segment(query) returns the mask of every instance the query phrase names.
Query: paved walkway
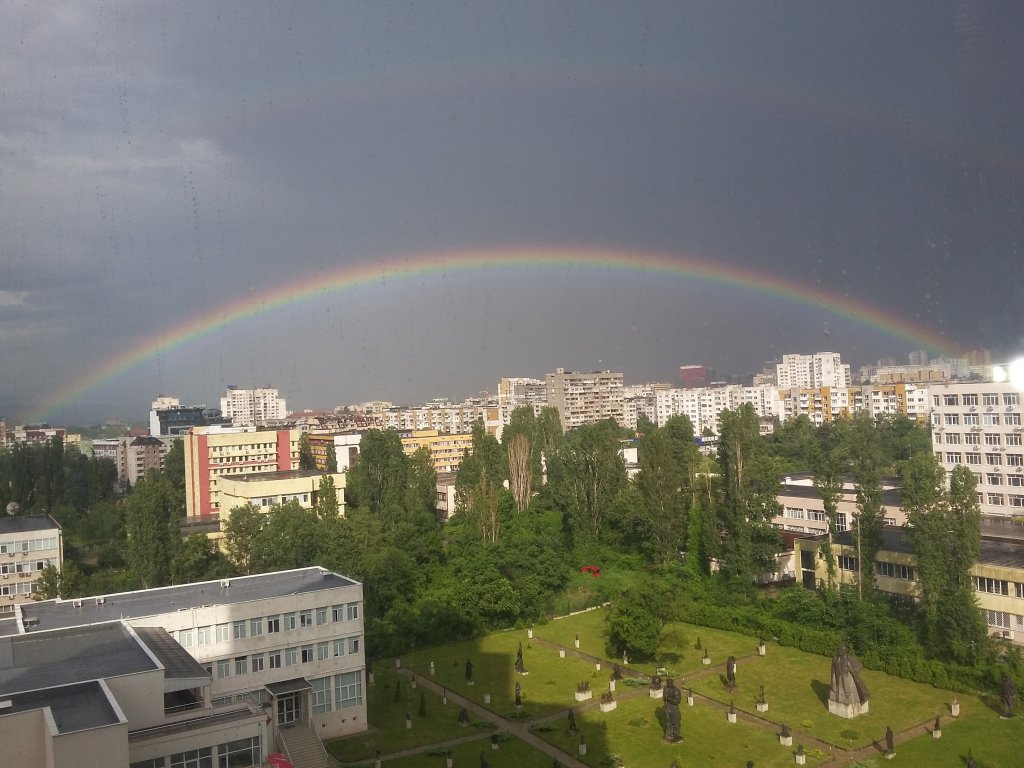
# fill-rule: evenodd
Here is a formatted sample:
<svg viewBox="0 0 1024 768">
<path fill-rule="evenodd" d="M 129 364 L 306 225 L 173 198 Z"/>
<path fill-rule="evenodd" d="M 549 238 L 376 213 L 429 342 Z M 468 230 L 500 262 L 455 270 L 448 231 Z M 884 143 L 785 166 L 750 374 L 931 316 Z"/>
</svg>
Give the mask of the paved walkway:
<svg viewBox="0 0 1024 768">
<path fill-rule="evenodd" d="M 504 732 L 523 741 L 569 768 L 589 768 L 587 764 L 534 734 L 530 729 L 537 724 L 566 719 L 571 708 L 578 712 L 599 707 L 599 700 L 595 699 L 577 704 L 554 713 L 526 720 L 511 720 L 448 689 L 444 688 L 432 680 L 407 669 L 400 669 L 401 674 L 439 695 L 443 694 L 458 706 L 465 708 L 482 719 L 497 723 L 497 732 Z M 885 746 L 883 737 L 866 747 L 847 749 L 819 740 L 809 734 L 793 729 L 794 743 L 801 743 L 807 748 L 815 748 L 832 757 L 830 763 L 845 765 L 857 760 L 885 755 Z M 477 732 L 467 736 L 390 753 L 381 757 L 382 764 L 403 757 L 419 755 L 428 751 L 443 750 L 479 740 L 482 749 L 490 750 L 490 735 Z M 557 649 L 565 648 L 566 654 L 601 665 L 603 669 L 611 670 L 613 665 L 618 663 L 624 677 L 647 678 L 648 674 L 638 669 L 534 636 L 530 642 Z M 912 739 L 931 734 L 935 720 L 928 720 L 893 735 L 895 747 Z M 737 719 L 777 733 L 780 725 L 756 714 L 736 709 Z M 724 673 L 726 664 L 722 663 L 705 667 L 684 677 L 688 682 Z M 625 687 L 615 692 L 616 701 L 650 696 L 646 687 Z M 729 706 L 716 699 L 694 692 L 695 702 L 725 712 Z M 338 763 L 342 766 L 373 766 L 371 759 Z M 758 662 L 764 658 L 755 653 L 737 659 L 738 663 Z M 940 724 L 954 722 L 956 718 L 946 715 L 941 717 Z"/>
</svg>

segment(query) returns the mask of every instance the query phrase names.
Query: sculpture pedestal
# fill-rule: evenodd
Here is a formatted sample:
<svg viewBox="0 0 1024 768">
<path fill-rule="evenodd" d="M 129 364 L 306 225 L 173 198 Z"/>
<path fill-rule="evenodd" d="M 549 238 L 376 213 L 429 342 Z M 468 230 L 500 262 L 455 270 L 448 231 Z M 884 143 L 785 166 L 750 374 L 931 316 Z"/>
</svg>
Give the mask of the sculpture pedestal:
<svg viewBox="0 0 1024 768">
<path fill-rule="evenodd" d="M 951 712 L 952 717 L 958 717 L 960 713 L 960 706 L 959 702 L 953 702 L 950 706 Z"/>
<path fill-rule="evenodd" d="M 664 689 L 658 688 L 659 689 L 649 688 L 649 694 L 650 698 L 655 699 L 663 699 Z"/>
<path fill-rule="evenodd" d="M 795 754 L 795 761 L 797 765 L 804 765 L 806 761 L 806 755 L 802 754 Z"/>
<path fill-rule="evenodd" d="M 702 664 L 706 666 L 710 665 L 711 664 L 711 660 L 707 657 L 703 657 L 702 660 Z"/>
<path fill-rule="evenodd" d="M 941 729 L 933 729 L 932 734 L 934 739 L 938 739 L 941 738 L 942 733 Z"/>
<path fill-rule="evenodd" d="M 691 707 L 694 706 L 694 696 L 692 695 L 687 695 L 686 699 L 687 705 Z"/>
<path fill-rule="evenodd" d="M 617 709 L 617 702 L 613 700 L 614 701 L 602 702 L 600 704 L 600 710 L 605 713 Z"/>
<path fill-rule="evenodd" d="M 592 698 L 592 692 L 588 690 L 589 691 L 575 691 L 575 700 L 578 702 L 589 700 Z"/>
<path fill-rule="evenodd" d="M 842 704 L 836 701 L 830 699 L 828 703 L 830 713 L 845 718 L 850 719 L 869 712 L 869 700 L 859 704 Z"/>
<path fill-rule="evenodd" d="M 768 703 L 756 702 L 756 710 L 759 712 L 768 712 Z"/>
<path fill-rule="evenodd" d="M 792 736 L 784 736 L 780 734 L 779 737 L 779 741 L 780 745 L 785 746 L 791 746 L 793 738 Z"/>
<path fill-rule="evenodd" d="M 729 723 L 737 723 L 737 713 L 733 712 L 727 712 L 727 719 Z"/>
</svg>

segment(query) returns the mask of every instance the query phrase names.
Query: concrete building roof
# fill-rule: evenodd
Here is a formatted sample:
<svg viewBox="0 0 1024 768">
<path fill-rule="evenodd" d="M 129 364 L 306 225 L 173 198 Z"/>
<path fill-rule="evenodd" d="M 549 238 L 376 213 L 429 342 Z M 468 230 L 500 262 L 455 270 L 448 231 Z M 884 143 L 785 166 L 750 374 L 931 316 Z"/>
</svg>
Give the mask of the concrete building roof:
<svg viewBox="0 0 1024 768">
<path fill-rule="evenodd" d="M 239 604 L 263 599 L 351 586 L 359 583 L 319 567 L 257 575 L 85 598 L 79 600 L 59 599 L 16 605 L 23 626 L 31 626 L 33 631 L 75 626 L 123 619 L 134 619 L 214 604 L 223 605 Z"/>
<path fill-rule="evenodd" d="M 235 476 L 225 476 L 220 479 L 246 483 L 259 483 L 271 481 L 317 477 L 324 476 L 325 472 L 318 470 L 308 470 L 296 469 L 294 470 L 282 470 L 266 472 L 240 474 Z"/>
<path fill-rule="evenodd" d="M 32 515 L 0 516 L 0 535 L 33 532 L 49 530 L 60 530 L 60 525 L 48 514 Z"/>
<path fill-rule="evenodd" d="M 192 656 L 179 644 L 175 641 L 165 629 L 158 627 L 136 627 L 135 632 L 164 668 L 165 679 L 172 680 L 202 680 L 203 684 L 207 684 L 211 677 L 210 673 Z"/>
<path fill-rule="evenodd" d="M 86 681 L 159 669 L 136 637 L 119 621 L 99 625 L 4 637 L 0 639 L 0 697 L 22 692 L 65 686 Z"/>
<path fill-rule="evenodd" d="M 101 682 L 94 680 L 86 682 L 16 694 L 3 698 L 12 705 L 0 711 L 0 715 L 38 710 L 49 707 L 58 733 L 63 734 L 119 723 L 121 719 L 111 703 L 110 698 Z"/>
</svg>

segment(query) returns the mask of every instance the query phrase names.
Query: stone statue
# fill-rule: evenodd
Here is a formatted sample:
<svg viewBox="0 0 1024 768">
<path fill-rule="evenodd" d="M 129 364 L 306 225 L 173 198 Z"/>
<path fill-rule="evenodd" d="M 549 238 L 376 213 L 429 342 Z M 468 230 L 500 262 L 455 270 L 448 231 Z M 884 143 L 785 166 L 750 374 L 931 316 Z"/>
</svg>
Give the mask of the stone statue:
<svg viewBox="0 0 1024 768">
<path fill-rule="evenodd" d="M 656 675 L 652 677 L 650 684 L 650 688 L 656 690 L 660 690 L 662 686 L 662 681 L 660 675 Z"/>
<path fill-rule="evenodd" d="M 682 698 L 681 691 L 676 687 L 672 678 L 668 678 L 666 685 L 664 696 L 664 703 L 666 719 L 665 740 L 674 743 L 681 740 L 680 729 L 680 716 L 679 707 Z"/>
<path fill-rule="evenodd" d="M 885 734 L 886 750 L 886 754 L 894 754 L 894 734 L 891 727 L 887 726 Z"/>
<path fill-rule="evenodd" d="M 458 717 L 458 722 L 460 726 L 469 726 L 470 720 L 467 709 L 464 706 L 460 711 Z"/>
<path fill-rule="evenodd" d="M 518 648 L 514 666 L 515 671 L 520 674 L 525 675 L 526 673 L 523 657 L 523 651 L 521 643 L 520 643 Z"/>
<path fill-rule="evenodd" d="M 521 690 L 521 685 L 517 682 L 515 685 L 515 707 L 522 707 Z"/>
<path fill-rule="evenodd" d="M 576 734 L 577 728 L 574 712 L 571 708 L 568 714 L 568 734 Z"/>
<path fill-rule="evenodd" d="M 848 718 L 867 713 L 870 694 L 859 674 L 864 665 L 841 644 L 832 662 L 829 701 L 829 712 Z"/>
<path fill-rule="evenodd" d="M 613 670 L 611 676 L 611 680 L 617 681 L 622 679 L 621 667 L 617 664 L 613 664 Z"/>
<path fill-rule="evenodd" d="M 1004 672 L 1001 690 L 1001 696 L 1004 712 L 1003 717 L 1010 718 L 1014 716 L 1018 692 L 1015 684 L 1012 678 Z"/>
<path fill-rule="evenodd" d="M 973 757 L 969 750 L 969 754 L 966 768 L 978 768 L 977 761 Z"/>
<path fill-rule="evenodd" d="M 491 768 L 491 763 L 487 760 L 483 751 L 480 751 L 479 757 L 480 761 L 480 768 Z"/>
<path fill-rule="evenodd" d="M 766 704 L 766 699 L 763 684 L 759 688 L 759 694 L 756 700 L 758 704 Z"/>
<path fill-rule="evenodd" d="M 474 667 L 471 660 L 467 659 L 465 665 L 465 679 L 467 683 L 473 683 L 473 673 Z"/>
<path fill-rule="evenodd" d="M 727 686 L 731 688 L 736 688 L 736 660 L 735 656 L 729 656 L 727 660 L 726 673 Z"/>
</svg>

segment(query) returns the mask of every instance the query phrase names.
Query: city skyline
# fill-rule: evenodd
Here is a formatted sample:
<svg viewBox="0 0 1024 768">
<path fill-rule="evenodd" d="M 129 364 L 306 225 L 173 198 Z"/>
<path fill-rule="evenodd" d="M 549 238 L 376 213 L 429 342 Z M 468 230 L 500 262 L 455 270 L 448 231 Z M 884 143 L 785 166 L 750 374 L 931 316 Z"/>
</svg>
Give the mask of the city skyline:
<svg viewBox="0 0 1024 768">
<path fill-rule="evenodd" d="M 274 382 L 295 410 L 385 398 L 405 403 L 490 389 L 502 375 L 541 375 L 556 368 L 623 370 L 630 382 L 673 379 L 678 364 L 695 361 L 740 376 L 785 353 L 836 350 L 855 366 L 922 348 L 934 355 L 987 346 L 1001 360 L 1024 349 L 1024 252 L 1024 104 L 1015 96 L 1024 68 L 1016 50 L 1024 9 L 966 1 L 757 7 L 742 3 L 532 4 L 522 13 L 442 2 L 423 8 L 343 4 L 291 8 L 248 3 L 186 3 L 183 9 L 112 1 L 0 8 L 0 106 L 6 118 L 0 137 L 0 419 L 83 423 L 142 414 L 159 391 L 200 403 L 229 386 Z"/>
</svg>

